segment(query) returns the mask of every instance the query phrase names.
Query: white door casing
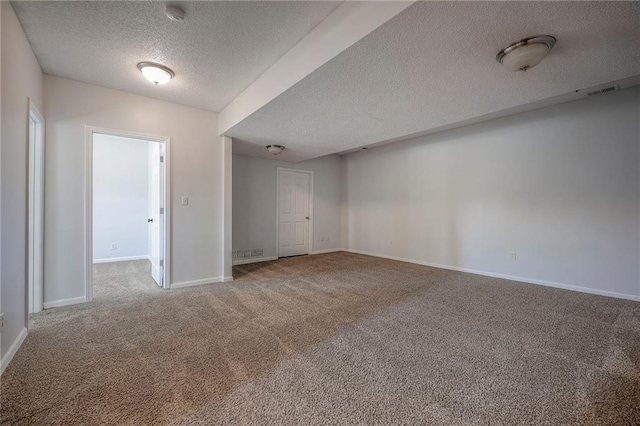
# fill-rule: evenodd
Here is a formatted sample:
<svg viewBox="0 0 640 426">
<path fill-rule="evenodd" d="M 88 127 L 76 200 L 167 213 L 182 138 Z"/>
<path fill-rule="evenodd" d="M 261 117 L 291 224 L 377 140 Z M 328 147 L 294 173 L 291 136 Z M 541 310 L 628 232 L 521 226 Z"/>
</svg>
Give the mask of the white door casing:
<svg viewBox="0 0 640 426">
<path fill-rule="evenodd" d="M 170 174 L 171 169 L 170 164 L 171 150 L 170 145 L 171 139 L 167 137 L 91 126 L 85 124 L 85 158 L 84 181 L 85 192 L 84 197 L 84 262 L 85 302 L 91 302 L 93 298 L 93 162 L 93 135 L 96 133 L 154 142 L 161 147 L 164 159 L 159 168 L 160 184 L 160 202 L 163 206 L 164 211 L 159 222 L 161 240 L 159 246 L 160 255 L 162 262 L 161 279 L 164 290 L 170 288 L 171 267 L 170 254 L 171 240 L 170 223 L 171 201 L 170 188 L 171 179 Z"/>
<path fill-rule="evenodd" d="M 283 257 L 309 254 L 311 250 L 312 232 L 312 194 L 313 172 L 278 168 L 277 173 L 277 217 L 278 221 L 277 232 L 277 257 Z"/>
<path fill-rule="evenodd" d="M 44 214 L 44 119 L 40 112 L 29 101 L 29 139 L 28 182 L 28 291 L 29 313 L 37 313 L 41 311 L 43 306 L 43 288 Z"/>
</svg>

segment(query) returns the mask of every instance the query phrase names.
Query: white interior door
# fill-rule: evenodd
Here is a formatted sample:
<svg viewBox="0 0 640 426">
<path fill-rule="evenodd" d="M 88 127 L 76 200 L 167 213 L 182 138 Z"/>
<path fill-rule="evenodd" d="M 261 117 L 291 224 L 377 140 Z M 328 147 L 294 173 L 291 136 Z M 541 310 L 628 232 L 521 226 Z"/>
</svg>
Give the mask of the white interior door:
<svg viewBox="0 0 640 426">
<path fill-rule="evenodd" d="M 278 257 L 283 257 L 309 254 L 310 208 L 310 173 L 278 170 L 279 199 L 278 224 Z"/>
<path fill-rule="evenodd" d="M 149 230 L 149 246 L 150 258 L 152 266 L 152 277 L 160 287 L 164 286 L 163 278 L 164 258 L 163 260 L 164 246 L 164 209 L 165 205 L 164 201 L 164 145 L 160 143 L 155 143 L 149 144 L 149 216 L 148 220 Z"/>
</svg>

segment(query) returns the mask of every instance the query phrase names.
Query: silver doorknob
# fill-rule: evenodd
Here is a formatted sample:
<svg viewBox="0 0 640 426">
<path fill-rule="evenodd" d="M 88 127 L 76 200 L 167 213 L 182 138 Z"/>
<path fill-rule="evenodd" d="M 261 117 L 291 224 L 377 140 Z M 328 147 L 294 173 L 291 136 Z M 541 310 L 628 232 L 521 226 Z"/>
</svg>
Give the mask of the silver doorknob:
<svg viewBox="0 0 640 426">
<path fill-rule="evenodd" d="M 152 218 L 148 218 L 147 222 L 148 220 L 148 222 L 152 222 L 155 220 Z"/>
</svg>

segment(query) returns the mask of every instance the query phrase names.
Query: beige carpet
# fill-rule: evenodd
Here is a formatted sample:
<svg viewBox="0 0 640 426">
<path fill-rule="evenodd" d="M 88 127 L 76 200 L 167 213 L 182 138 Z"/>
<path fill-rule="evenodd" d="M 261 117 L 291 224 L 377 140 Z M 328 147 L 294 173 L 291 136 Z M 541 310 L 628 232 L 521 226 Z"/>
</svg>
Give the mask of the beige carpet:
<svg viewBox="0 0 640 426">
<path fill-rule="evenodd" d="M 640 425 L 640 303 L 589 295 L 345 253 L 334 253 L 237 267 L 234 282 L 169 291 L 159 290 L 150 279 L 145 261 L 98 266 L 93 304 L 49 310 L 35 316 L 33 329 L 2 378 L 0 404 L 2 424 L 414 424 L 459 425 L 509 424 Z"/>
</svg>

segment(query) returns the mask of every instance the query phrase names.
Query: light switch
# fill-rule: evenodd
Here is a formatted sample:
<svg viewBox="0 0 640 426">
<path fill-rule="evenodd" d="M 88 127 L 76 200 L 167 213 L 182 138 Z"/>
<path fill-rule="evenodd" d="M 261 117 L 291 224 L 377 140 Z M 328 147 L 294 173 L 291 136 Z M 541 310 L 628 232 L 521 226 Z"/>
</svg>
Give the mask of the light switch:
<svg viewBox="0 0 640 426">
<path fill-rule="evenodd" d="M 183 196 L 182 199 L 182 205 L 188 205 L 189 203 L 189 198 L 185 196 Z"/>
</svg>

